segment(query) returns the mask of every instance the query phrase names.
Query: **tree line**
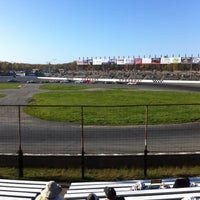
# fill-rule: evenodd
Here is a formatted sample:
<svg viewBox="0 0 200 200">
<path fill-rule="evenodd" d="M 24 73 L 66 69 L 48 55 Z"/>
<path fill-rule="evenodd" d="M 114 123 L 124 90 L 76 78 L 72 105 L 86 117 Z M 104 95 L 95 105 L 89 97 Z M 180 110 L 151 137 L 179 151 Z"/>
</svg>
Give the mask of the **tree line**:
<svg viewBox="0 0 200 200">
<path fill-rule="evenodd" d="M 66 70 L 64 71 L 71 70 L 77 70 L 75 71 L 82 70 L 97 70 L 101 71 L 112 70 L 138 70 L 147 71 L 145 70 L 151 71 L 155 70 L 162 71 L 186 71 L 190 70 L 195 71 L 199 71 L 200 69 L 200 64 L 183 64 L 179 63 L 171 64 L 153 64 L 133 65 L 118 65 L 114 64 L 110 65 L 77 65 L 75 60 L 74 62 L 67 63 L 61 64 L 53 64 L 49 63 L 45 64 L 34 64 L 20 63 L 0 62 L 0 71 L 25 71 L 32 71 L 33 69 L 44 70 L 53 70 L 55 71 L 61 69 Z"/>
</svg>

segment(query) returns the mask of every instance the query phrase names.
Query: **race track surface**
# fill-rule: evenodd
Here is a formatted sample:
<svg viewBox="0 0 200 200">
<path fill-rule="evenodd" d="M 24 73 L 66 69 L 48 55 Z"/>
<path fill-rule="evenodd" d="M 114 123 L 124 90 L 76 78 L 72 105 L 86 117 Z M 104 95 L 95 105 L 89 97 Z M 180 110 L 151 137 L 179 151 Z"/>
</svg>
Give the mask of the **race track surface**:
<svg viewBox="0 0 200 200">
<path fill-rule="evenodd" d="M 50 122 L 34 118 L 23 113 L 21 117 L 24 119 L 22 128 L 21 129 L 23 136 L 23 148 L 25 149 L 25 153 L 42 154 L 69 154 L 67 153 L 79 154 L 81 151 L 80 134 L 81 136 L 81 127 L 78 125 L 68 123 Z M 135 128 L 131 127 L 91 127 L 84 127 L 85 141 L 87 144 L 87 153 L 96 154 L 102 154 L 100 153 L 111 154 L 117 152 L 123 154 L 128 154 L 131 152 L 143 152 L 144 148 L 144 126 Z M 193 124 L 157 126 L 151 126 L 148 131 L 148 136 L 153 142 L 148 143 L 148 146 L 152 152 L 163 152 L 165 149 L 172 152 L 182 148 L 182 144 L 184 144 L 184 150 L 193 151 L 194 148 L 199 149 L 200 139 L 199 135 L 200 123 L 195 123 Z M 5 111 L 2 106 L 0 110 L 0 121 L 1 119 L 0 128 L 1 131 L 0 136 L 0 153 L 8 153 L 8 146 L 11 150 L 11 152 L 16 152 L 16 148 L 18 148 L 17 137 L 18 127 L 17 116 L 13 117 L 12 108 L 9 113 L 9 109 Z M 37 93 L 46 92 L 45 90 L 39 90 L 40 84 L 22 84 L 22 88 L 16 89 L 0 90 L 0 94 L 6 94 L 6 97 L 0 99 L 0 105 L 25 105 L 32 100 L 33 95 Z M 156 84 L 152 84 L 130 85 L 132 86 L 113 84 L 108 84 L 107 87 L 126 87 L 141 90 L 171 90 L 200 92 L 200 85 L 176 85 Z M 119 140 L 124 141 L 126 145 L 119 144 Z M 95 132 L 95 138 L 90 136 Z M 98 84 L 100 89 L 102 84 Z"/>
</svg>

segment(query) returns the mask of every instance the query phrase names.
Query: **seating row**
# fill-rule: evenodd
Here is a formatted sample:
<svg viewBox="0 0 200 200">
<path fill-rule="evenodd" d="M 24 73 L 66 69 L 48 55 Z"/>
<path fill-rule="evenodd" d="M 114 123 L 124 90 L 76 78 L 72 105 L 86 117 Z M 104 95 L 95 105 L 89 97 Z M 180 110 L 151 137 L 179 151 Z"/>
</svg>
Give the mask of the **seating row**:
<svg viewBox="0 0 200 200">
<path fill-rule="evenodd" d="M 42 181 L 35 181 L 19 180 L 1 179 L 0 180 L 0 200 L 34 200 L 39 193 L 44 189 L 47 183 L 48 182 Z"/>
<path fill-rule="evenodd" d="M 100 200 L 105 200 L 106 197 L 103 189 L 107 186 L 112 187 L 116 190 L 117 195 L 125 197 L 125 200 L 160 200 L 179 200 L 187 196 L 191 196 L 200 197 L 200 177 L 189 177 L 190 183 L 193 183 L 193 187 L 177 188 L 173 188 L 176 178 L 168 179 L 163 179 L 159 182 L 158 180 L 128 180 L 124 181 L 104 182 L 76 182 L 72 183 L 64 196 L 65 200 L 79 200 L 86 199 L 89 193 L 94 193 L 98 196 Z M 134 190 L 135 186 L 139 182 L 143 182 L 148 189 L 138 190 Z M 164 186 L 162 185 L 169 186 L 164 189 L 160 189 L 160 186 Z M 150 188 L 158 188 L 159 185 L 159 189 L 149 189 Z"/>
</svg>

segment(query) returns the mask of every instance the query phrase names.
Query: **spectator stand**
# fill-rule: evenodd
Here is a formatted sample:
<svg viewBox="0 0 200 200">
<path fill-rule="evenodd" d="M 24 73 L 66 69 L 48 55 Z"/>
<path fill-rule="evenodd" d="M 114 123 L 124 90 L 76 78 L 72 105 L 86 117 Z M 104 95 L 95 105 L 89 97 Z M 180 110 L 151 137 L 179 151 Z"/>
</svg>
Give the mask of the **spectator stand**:
<svg viewBox="0 0 200 200">
<path fill-rule="evenodd" d="M 67 192 L 64 196 L 64 200 L 82 200 L 87 198 L 88 194 L 94 193 L 98 196 L 100 200 L 105 200 L 106 197 L 104 191 L 104 187 L 108 186 L 109 187 L 113 187 L 116 191 L 117 195 L 125 197 L 125 200 L 180 200 L 187 196 L 200 197 L 200 177 L 191 177 L 190 180 L 191 186 L 182 188 L 173 188 L 176 179 L 172 178 L 173 179 L 151 180 L 128 180 L 124 181 L 104 182 L 82 182 L 78 183 L 78 182 L 71 183 L 71 184 Z M 139 190 L 135 188 L 138 183 L 143 183 L 145 186 L 145 188 L 140 188 Z"/>
<path fill-rule="evenodd" d="M 0 180 L 0 200 L 34 200 L 39 193 L 44 189 L 47 183 L 48 182 L 42 181 L 37 181 L 19 180 L 1 179 Z"/>
</svg>

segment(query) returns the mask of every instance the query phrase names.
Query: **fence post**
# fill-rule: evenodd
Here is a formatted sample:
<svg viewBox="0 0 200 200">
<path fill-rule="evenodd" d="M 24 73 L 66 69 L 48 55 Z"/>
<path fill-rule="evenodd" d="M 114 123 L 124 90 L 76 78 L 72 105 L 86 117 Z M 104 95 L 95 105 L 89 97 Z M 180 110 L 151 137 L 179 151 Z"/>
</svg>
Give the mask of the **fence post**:
<svg viewBox="0 0 200 200">
<path fill-rule="evenodd" d="M 147 160 L 148 156 L 147 141 L 147 135 L 148 121 L 148 105 L 146 105 L 146 115 L 145 130 L 145 139 L 144 144 L 145 142 L 144 155 L 144 176 L 147 177 Z"/>
<path fill-rule="evenodd" d="M 81 129 L 82 127 L 81 132 L 81 167 L 82 179 L 83 179 L 85 178 L 84 173 L 85 175 L 84 171 L 85 173 L 85 168 L 84 155 L 85 151 L 84 153 L 84 119 L 83 106 L 81 106 Z"/>
<path fill-rule="evenodd" d="M 21 117 L 20 104 L 18 107 L 18 135 L 19 143 L 18 158 L 18 163 L 19 177 L 23 177 L 23 154 L 21 142 Z"/>
</svg>

